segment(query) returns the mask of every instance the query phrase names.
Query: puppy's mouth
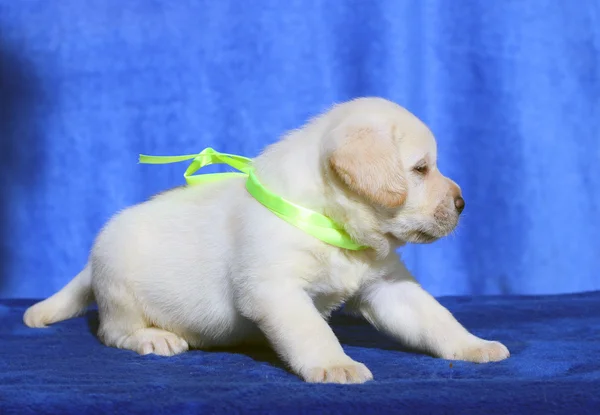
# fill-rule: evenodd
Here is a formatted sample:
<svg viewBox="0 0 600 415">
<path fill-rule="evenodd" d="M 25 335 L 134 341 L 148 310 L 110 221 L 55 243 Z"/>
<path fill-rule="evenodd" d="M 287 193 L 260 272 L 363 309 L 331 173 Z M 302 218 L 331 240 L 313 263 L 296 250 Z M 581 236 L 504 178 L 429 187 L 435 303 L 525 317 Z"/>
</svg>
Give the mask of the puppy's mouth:
<svg viewBox="0 0 600 415">
<path fill-rule="evenodd" d="M 414 243 L 425 244 L 432 243 L 439 239 L 440 237 L 432 235 L 432 234 L 422 231 L 414 231 L 411 235 L 411 240 L 410 242 Z"/>
<path fill-rule="evenodd" d="M 434 217 L 419 216 L 398 221 L 392 224 L 393 228 L 384 229 L 390 235 L 401 243 L 424 244 L 430 244 L 449 235 L 455 230 L 458 225 L 459 218 L 457 214 L 447 211 L 443 206 L 436 210 Z"/>
<path fill-rule="evenodd" d="M 408 236 L 408 242 L 419 244 L 428 244 L 436 241 L 452 233 L 458 224 L 458 221 L 436 222 L 411 231 Z"/>
</svg>

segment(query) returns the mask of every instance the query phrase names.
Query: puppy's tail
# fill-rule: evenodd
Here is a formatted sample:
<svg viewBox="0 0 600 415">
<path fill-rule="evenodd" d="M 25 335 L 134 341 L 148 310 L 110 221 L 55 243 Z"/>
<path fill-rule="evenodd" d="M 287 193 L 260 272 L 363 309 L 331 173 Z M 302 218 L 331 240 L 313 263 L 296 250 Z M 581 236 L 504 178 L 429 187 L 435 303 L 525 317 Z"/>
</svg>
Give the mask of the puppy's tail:
<svg viewBox="0 0 600 415">
<path fill-rule="evenodd" d="M 82 314 L 93 301 L 93 293 L 91 284 L 92 278 L 91 268 L 89 262 L 79 274 L 57 293 L 47 299 L 36 304 L 27 309 L 24 315 L 23 320 L 27 326 L 41 328 L 53 323 L 68 319 Z"/>
</svg>

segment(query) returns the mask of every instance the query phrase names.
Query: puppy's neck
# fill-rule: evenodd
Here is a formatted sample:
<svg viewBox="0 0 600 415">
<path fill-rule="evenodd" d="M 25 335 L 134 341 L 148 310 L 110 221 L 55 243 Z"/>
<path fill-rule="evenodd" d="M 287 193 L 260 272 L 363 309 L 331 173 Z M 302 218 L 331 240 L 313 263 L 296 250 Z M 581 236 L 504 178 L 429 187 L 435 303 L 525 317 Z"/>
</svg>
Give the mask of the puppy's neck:
<svg viewBox="0 0 600 415">
<path fill-rule="evenodd" d="M 323 136 L 329 127 L 326 120 L 317 118 L 299 130 L 293 131 L 279 141 L 267 147 L 253 162 L 258 179 L 270 190 L 288 200 L 327 216 L 343 226 L 357 243 L 371 247 L 366 254 L 380 260 L 394 253 L 396 241 L 378 230 L 376 217 L 366 206 L 353 200 L 339 191 L 328 171 L 321 154 Z"/>
<path fill-rule="evenodd" d="M 318 125 L 310 124 L 301 129 L 290 133 L 281 140 L 267 147 L 254 161 L 254 165 L 257 177 L 268 189 L 290 201 L 323 214 L 326 204 L 324 179 L 320 171 L 319 158 L 319 143 L 321 131 Z"/>
<path fill-rule="evenodd" d="M 350 198 L 338 189 L 330 185 L 327 192 L 329 201 L 325 214 L 337 222 L 344 226 L 347 233 L 359 244 L 370 247 L 369 252 L 369 256 L 376 260 L 382 260 L 393 254 L 399 242 L 383 232 L 379 229 L 379 222 L 375 214 L 365 205 L 355 201 Z"/>
</svg>

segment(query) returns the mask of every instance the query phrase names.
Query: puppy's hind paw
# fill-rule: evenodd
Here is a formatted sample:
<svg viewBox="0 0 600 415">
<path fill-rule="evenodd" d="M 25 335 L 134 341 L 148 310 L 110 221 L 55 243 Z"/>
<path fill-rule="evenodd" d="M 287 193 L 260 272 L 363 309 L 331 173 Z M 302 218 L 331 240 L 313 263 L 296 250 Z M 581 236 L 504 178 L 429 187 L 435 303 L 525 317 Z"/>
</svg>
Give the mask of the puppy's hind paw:
<svg viewBox="0 0 600 415">
<path fill-rule="evenodd" d="M 185 352 L 189 349 L 188 343 L 182 338 L 173 333 L 164 330 L 153 328 L 146 328 L 137 331 L 128 337 L 121 348 L 129 349 L 135 351 L 141 355 L 154 354 L 162 356 L 171 356 Z"/>
</svg>

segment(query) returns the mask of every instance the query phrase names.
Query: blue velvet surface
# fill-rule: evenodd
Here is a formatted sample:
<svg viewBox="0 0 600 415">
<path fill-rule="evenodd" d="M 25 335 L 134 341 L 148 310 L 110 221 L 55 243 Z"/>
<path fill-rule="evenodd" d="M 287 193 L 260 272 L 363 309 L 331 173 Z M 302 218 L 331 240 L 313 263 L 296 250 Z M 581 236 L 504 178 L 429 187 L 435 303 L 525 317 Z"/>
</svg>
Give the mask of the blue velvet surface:
<svg viewBox="0 0 600 415">
<path fill-rule="evenodd" d="M 21 316 L 29 302 L 25 300 L 4 300 L 0 305 L 0 414 L 98 414 L 102 413 L 171 414 L 239 413 L 408 414 L 442 413 L 453 414 L 544 414 L 597 414 L 600 408 L 600 292 L 584 294 L 534 297 L 442 298 L 442 302 L 475 334 L 504 342 L 513 354 L 507 361 L 485 364 L 447 361 L 405 351 L 362 321 L 338 315 L 334 316 L 332 324 L 347 353 L 355 359 L 363 362 L 372 370 L 375 380 L 363 385 L 309 385 L 288 372 L 269 349 L 204 351 L 193 351 L 172 357 L 145 356 L 101 345 L 94 335 L 98 316 L 92 310 L 87 316 L 59 323 L 46 329 L 29 329 L 22 324 Z"/>
<path fill-rule="evenodd" d="M 137 154 L 181 154 L 198 152 L 207 146 L 252 157 L 286 130 L 300 126 L 307 118 L 340 101 L 364 95 L 380 95 L 404 105 L 431 126 L 438 139 L 440 168 L 462 186 L 467 207 L 457 235 L 428 247 L 406 247 L 403 257 L 426 288 L 436 295 L 456 294 L 565 293 L 599 289 L 600 179 L 600 3 L 596 0 L 564 1 L 522 0 L 377 0 L 373 1 L 275 0 L 242 1 L 228 0 L 0 0 L 0 298 L 40 298 L 55 292 L 83 267 L 95 234 L 114 212 L 182 182 L 183 166 L 138 166 Z"/>
</svg>

